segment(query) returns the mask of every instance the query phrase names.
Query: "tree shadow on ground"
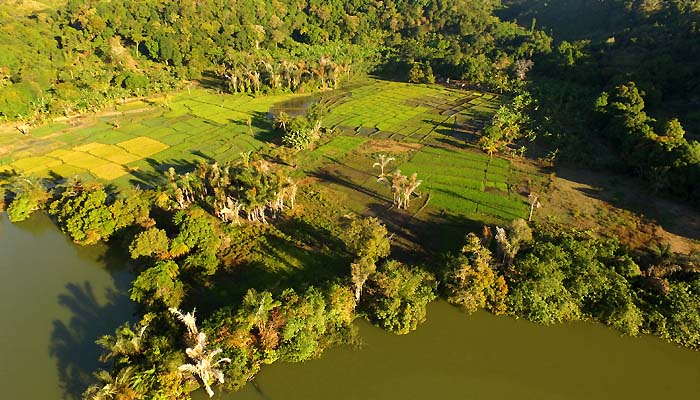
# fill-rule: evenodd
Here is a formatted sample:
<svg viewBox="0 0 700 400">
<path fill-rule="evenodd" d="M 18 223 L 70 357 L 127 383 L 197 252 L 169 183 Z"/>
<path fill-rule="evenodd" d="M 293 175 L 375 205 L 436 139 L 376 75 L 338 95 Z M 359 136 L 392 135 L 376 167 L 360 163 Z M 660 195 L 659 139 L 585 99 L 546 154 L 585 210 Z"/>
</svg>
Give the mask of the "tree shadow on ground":
<svg viewBox="0 0 700 400">
<path fill-rule="evenodd" d="M 132 316 L 132 305 L 123 287 L 112 290 L 106 290 L 104 303 L 99 300 L 90 282 L 86 281 L 82 283 L 71 283 L 66 286 L 66 293 L 59 296 L 59 303 L 71 312 L 70 318 L 67 322 L 59 319 L 54 320 L 49 351 L 51 356 L 55 359 L 58 367 L 60 383 L 64 399 L 81 399 L 81 394 L 93 381 L 92 372 L 101 366 L 98 360 L 101 350 L 95 342 L 100 336 L 113 333 L 116 327 Z"/>
<path fill-rule="evenodd" d="M 688 204 L 676 199 L 663 197 L 652 193 L 644 182 L 637 178 L 607 171 L 584 171 L 568 168 L 557 168 L 556 173 L 559 178 L 587 186 L 576 189 L 591 198 L 603 201 L 617 208 L 627 210 L 653 221 L 662 226 L 664 230 L 677 235 L 696 240 L 700 239 L 700 216 L 698 216 L 697 209 Z"/>
<path fill-rule="evenodd" d="M 165 174 L 171 167 L 179 174 L 194 171 L 197 165 L 197 160 L 189 159 L 173 159 L 160 161 L 147 157 L 146 161 L 153 170 L 140 170 L 131 171 L 131 175 L 135 178 L 129 180 L 130 184 L 137 186 L 154 188 L 163 184 L 167 181 Z M 191 153 L 195 156 L 204 158 L 206 161 L 211 159 L 200 155 L 196 151 Z"/>
<path fill-rule="evenodd" d="M 197 80 L 198 84 L 204 88 L 217 91 L 221 91 L 225 90 L 225 86 L 223 81 L 219 75 L 212 71 L 203 71 L 201 78 Z"/>
</svg>

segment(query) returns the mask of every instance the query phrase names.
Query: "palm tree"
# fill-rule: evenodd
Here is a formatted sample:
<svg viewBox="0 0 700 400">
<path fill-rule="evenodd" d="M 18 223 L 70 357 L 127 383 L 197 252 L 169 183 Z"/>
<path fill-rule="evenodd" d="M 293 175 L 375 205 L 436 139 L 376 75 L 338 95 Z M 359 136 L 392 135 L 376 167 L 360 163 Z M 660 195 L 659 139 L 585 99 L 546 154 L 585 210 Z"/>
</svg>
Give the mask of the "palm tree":
<svg viewBox="0 0 700 400">
<path fill-rule="evenodd" d="M 534 194 L 535 193 L 530 193 L 528 196 L 529 206 L 530 204 L 530 209 L 528 218 L 528 222 L 530 222 L 535 208 L 540 208 L 541 204 L 539 201 L 538 195 Z"/>
<path fill-rule="evenodd" d="M 358 304 L 360 299 L 363 287 L 370 275 L 376 271 L 376 265 L 369 257 L 364 257 L 351 264 L 351 277 L 354 286 L 355 304 Z"/>
<path fill-rule="evenodd" d="M 221 348 L 217 348 L 210 352 L 207 349 L 207 338 L 205 332 L 199 332 L 196 325 L 195 310 L 189 313 L 184 314 L 179 310 L 175 308 L 169 308 L 170 312 L 176 316 L 187 328 L 192 347 L 186 348 L 185 353 L 196 363 L 192 364 L 183 364 L 178 367 L 179 372 L 188 372 L 201 380 L 210 398 L 214 395 L 211 385 L 216 381 L 220 383 L 224 383 L 224 375 L 222 371 L 215 367 L 224 362 L 231 362 L 230 358 L 216 358 L 222 352 Z"/>
<path fill-rule="evenodd" d="M 283 130 L 281 131 L 287 132 L 287 125 L 291 120 L 290 116 L 286 113 L 286 112 L 282 111 L 276 116 L 275 117 L 275 125 L 280 128 Z"/>
<path fill-rule="evenodd" d="M 95 342 L 109 352 L 100 356 L 100 361 L 104 362 L 110 359 L 120 356 L 127 356 L 141 353 L 143 350 L 144 336 L 145 332 L 148 327 L 150 320 L 146 320 L 142 327 L 136 331 L 127 323 L 117 329 L 114 336 L 108 335 L 104 335 Z"/>
<path fill-rule="evenodd" d="M 410 201 L 411 196 L 415 191 L 422 183 L 422 181 L 417 179 L 417 173 L 413 173 L 405 182 L 401 192 L 402 196 L 402 204 L 404 209 L 408 209 Z M 398 207 L 401 208 L 401 205 Z"/>
<path fill-rule="evenodd" d="M 89 387 L 83 396 L 85 400 L 128 400 L 141 398 L 140 394 L 130 387 L 135 375 L 136 370 L 134 366 L 129 366 L 121 369 L 115 376 L 109 372 L 104 370 L 100 370 L 94 374 L 99 382 Z"/>
<path fill-rule="evenodd" d="M 195 316 L 196 308 L 190 312 L 183 314 L 178 308 L 172 307 L 168 310 L 179 320 L 184 324 L 187 329 L 189 334 L 193 337 L 197 337 L 198 333 L 199 333 L 198 329 L 196 325 L 196 320 Z"/>
<path fill-rule="evenodd" d="M 380 167 L 381 171 L 380 175 L 378 177 L 378 181 L 383 180 L 385 175 L 385 171 L 384 173 L 385 168 L 390 162 L 395 160 L 395 158 L 393 157 L 389 157 L 385 154 L 380 154 L 376 157 L 378 161 L 373 164 L 372 168 Z"/>
<path fill-rule="evenodd" d="M 239 317 L 242 321 L 246 321 L 250 327 L 257 327 L 259 331 L 264 331 L 268 322 L 270 313 L 275 308 L 282 304 L 281 303 L 273 299 L 271 293 L 266 291 L 262 292 L 259 292 L 254 289 L 249 289 L 245 296 L 241 307 L 239 311 Z"/>
<path fill-rule="evenodd" d="M 203 351 L 200 358 L 194 359 L 195 363 L 193 364 L 184 364 L 179 366 L 178 369 L 181 372 L 188 372 L 201 380 L 209 397 L 213 397 L 214 393 L 210 385 L 215 382 L 224 383 L 224 375 L 222 371 L 216 367 L 223 362 L 231 363 L 231 359 L 226 357 L 217 359 L 218 355 L 222 353 L 222 348 L 218 348 L 210 352 Z"/>
</svg>

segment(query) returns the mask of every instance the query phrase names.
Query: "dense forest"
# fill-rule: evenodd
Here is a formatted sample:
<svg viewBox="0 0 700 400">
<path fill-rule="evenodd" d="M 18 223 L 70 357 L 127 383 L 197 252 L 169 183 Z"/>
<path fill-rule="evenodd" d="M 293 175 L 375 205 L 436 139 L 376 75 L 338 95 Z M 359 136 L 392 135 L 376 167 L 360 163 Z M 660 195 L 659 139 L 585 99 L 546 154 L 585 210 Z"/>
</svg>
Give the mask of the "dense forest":
<svg viewBox="0 0 700 400">
<path fill-rule="evenodd" d="M 632 249 L 610 233 L 566 227 L 546 218 L 536 222 L 518 218 L 487 225 L 478 234 L 464 229 L 446 251 L 431 251 L 419 257 L 397 253 L 393 233 L 379 217 L 358 215 L 308 178 L 299 164 L 324 133 L 322 104 L 317 102 L 302 116 L 277 115 L 272 128 L 276 142 L 257 151 L 243 152 L 236 161 L 205 160 L 190 168 L 169 168 L 148 187 L 127 189 L 74 179 L 15 178 L 7 189 L 7 214 L 14 223 L 27 219 L 34 211 L 46 210 L 75 243 L 88 246 L 102 241 L 129 255 L 135 277 L 128 295 L 138 306 L 138 319 L 99 339 L 105 365 L 84 395 L 85 399 L 184 399 L 201 386 L 212 397 L 216 388 L 238 389 L 254 378 L 262 366 L 278 361 L 297 362 L 317 357 L 330 346 L 359 341 L 354 320 L 361 317 L 390 332 L 406 335 L 426 320 L 426 305 L 440 296 L 469 313 L 482 309 L 546 324 L 583 320 L 600 322 L 629 335 L 652 334 L 691 349 L 700 349 L 700 263 L 696 254 L 679 255 L 662 246 Z M 580 22 L 575 30 L 561 10 L 571 2 L 444 0 L 346 1 L 290 0 L 190 1 L 70 0 L 35 9 L 20 1 L 17 8 L 0 7 L 0 117 L 25 130 L 56 117 L 96 111 L 130 97 L 175 91 L 194 83 L 215 91 L 251 95 L 336 90 L 356 75 L 368 74 L 415 83 L 444 83 L 487 90 L 507 96 L 473 143 L 492 158 L 499 153 L 522 156 L 540 151 L 553 161 L 638 175 L 650 190 L 697 206 L 700 199 L 700 159 L 698 99 L 700 60 L 700 1 L 595 1 L 601 19 Z M 265 270 L 265 252 L 290 242 L 314 255 L 323 266 L 306 274 L 277 274 Z M 394 199 L 390 206 L 406 214 L 421 184 L 417 173 L 385 172 L 390 157 L 382 153 L 374 166 L 382 169 L 377 179 Z M 536 194 L 526 193 L 531 214 L 540 205 Z"/>
<path fill-rule="evenodd" d="M 503 14 L 540 27 L 558 39 L 551 52 L 537 60 L 530 77 L 530 90 L 538 100 L 541 128 L 551 135 L 545 139 L 551 147 L 560 150 L 559 156 L 562 161 L 633 173 L 646 181 L 652 191 L 684 197 L 697 206 L 700 197 L 700 146 L 697 141 L 700 130 L 699 98 L 700 80 L 696 72 L 700 66 L 700 3 L 696 1 L 561 1 L 546 2 L 514 0 Z"/>
<path fill-rule="evenodd" d="M 518 61 L 549 50 L 551 39 L 539 31 L 521 28 L 515 23 L 501 21 L 491 13 L 499 2 L 490 0 L 477 3 L 453 0 L 444 2 L 379 1 L 239 1 L 234 3 L 217 1 L 96 1 L 72 0 L 59 7 L 33 12 L 24 24 L 15 23 L 17 16 L 0 13 L 2 46 L 0 62 L 0 116 L 8 120 L 19 119 L 33 121 L 47 116 L 94 110 L 122 97 L 172 89 L 189 80 L 204 81 L 231 91 L 256 92 L 274 90 L 308 91 L 337 85 L 340 79 L 353 72 L 380 72 L 405 79 L 415 66 L 414 79 L 430 81 L 437 76 L 467 79 L 470 83 L 507 89 L 518 76 Z"/>
</svg>

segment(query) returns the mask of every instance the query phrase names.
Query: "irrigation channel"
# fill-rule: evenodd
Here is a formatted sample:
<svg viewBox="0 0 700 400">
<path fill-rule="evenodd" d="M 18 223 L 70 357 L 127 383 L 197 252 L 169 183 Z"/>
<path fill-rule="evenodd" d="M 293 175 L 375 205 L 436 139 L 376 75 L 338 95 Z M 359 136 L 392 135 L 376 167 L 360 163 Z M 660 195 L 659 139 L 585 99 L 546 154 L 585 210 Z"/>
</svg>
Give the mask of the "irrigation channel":
<svg viewBox="0 0 700 400">
<path fill-rule="evenodd" d="M 629 338 L 597 324 L 579 323 L 546 327 L 507 317 L 497 317 L 483 312 L 467 316 L 442 301 L 430 305 L 427 323 L 409 335 L 395 336 L 360 321 L 362 348 L 341 347 L 327 351 L 320 359 L 298 364 L 279 363 L 264 367 L 256 379 L 239 392 L 215 396 L 226 400 L 401 399 L 670 399 L 695 398 L 700 391 L 700 353 L 680 348 L 651 337 Z M 72 244 L 45 215 L 39 214 L 20 224 L 11 225 L 4 214 L 0 214 L 0 309 L 4 317 L 0 334 L 0 383 L 3 399 L 78 399 L 97 363 L 99 349 L 93 340 L 132 317 L 134 309 L 126 293 L 131 278 L 123 267 L 125 261 L 111 255 L 105 246 L 80 247 Z M 198 400 L 207 397 L 197 393 Z"/>
</svg>

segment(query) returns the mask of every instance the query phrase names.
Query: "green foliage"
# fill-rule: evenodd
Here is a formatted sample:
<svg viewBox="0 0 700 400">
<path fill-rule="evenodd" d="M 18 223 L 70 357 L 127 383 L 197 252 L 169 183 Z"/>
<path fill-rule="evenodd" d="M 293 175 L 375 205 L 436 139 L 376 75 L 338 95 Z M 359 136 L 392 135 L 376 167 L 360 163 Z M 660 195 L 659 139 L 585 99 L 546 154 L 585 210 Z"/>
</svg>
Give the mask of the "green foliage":
<svg viewBox="0 0 700 400">
<path fill-rule="evenodd" d="M 303 150 L 307 148 L 313 141 L 313 137 L 311 132 L 308 127 L 297 128 L 291 125 L 288 131 L 286 131 L 282 137 L 282 142 L 287 146 L 294 149 L 299 150 Z"/>
<path fill-rule="evenodd" d="M 84 245 L 94 244 L 101 240 L 107 240 L 115 231 L 138 223 L 143 226 L 147 226 L 153 223 L 149 215 L 151 204 L 145 192 L 135 191 L 129 191 L 118 194 L 110 204 L 109 199 L 110 195 L 98 184 L 84 186 L 79 181 L 66 187 L 60 198 L 56 200 L 51 204 L 49 212 L 57 217 L 59 224 L 64 231 L 70 234 L 75 242 Z"/>
<path fill-rule="evenodd" d="M 504 278 L 498 274 L 493 267 L 491 254 L 489 250 L 483 246 L 480 239 L 475 235 L 471 233 L 467 236 L 467 243 L 462 250 L 463 254 L 451 259 L 445 272 L 444 283 L 448 301 L 459 306 L 469 313 L 485 307 L 495 314 L 502 314 L 506 312 L 506 306 L 505 301 L 508 294 L 508 288 Z"/>
<path fill-rule="evenodd" d="M 286 322 L 281 331 L 279 348 L 280 360 L 285 361 L 297 362 L 307 360 L 321 351 L 320 342 L 326 331 L 326 301 L 321 291 L 311 287 L 304 293 L 303 297 L 298 295 L 293 291 L 289 289 L 282 293 L 280 300 L 282 304 L 280 311 L 282 317 Z"/>
<path fill-rule="evenodd" d="M 631 275 L 630 259 L 623 255 L 618 243 L 612 240 L 595 238 L 584 233 L 569 232 L 539 231 L 528 251 L 521 253 L 509 273 L 509 286 L 511 290 L 508 300 L 509 308 L 516 314 L 534 321 L 547 324 L 591 317 L 632 335 L 636 335 L 642 327 L 643 316 L 637 305 L 637 297 L 630 282 L 617 271 Z"/>
<path fill-rule="evenodd" d="M 495 113 L 489 126 L 486 127 L 483 135 L 479 142 L 482 149 L 490 155 L 507 149 L 507 146 L 517 140 L 524 138 L 532 139 L 533 132 L 527 129 L 531 119 L 526 112 L 533 102 L 532 98 L 529 93 L 525 92 L 515 96 L 509 105 L 501 106 Z"/>
<path fill-rule="evenodd" d="M 7 213 L 11 222 L 19 222 L 24 220 L 30 216 L 32 212 L 41 209 L 51 197 L 50 191 L 49 193 L 42 183 L 34 179 L 24 178 L 18 178 L 15 181 L 11 190 L 14 194 L 14 198 L 7 208 Z"/>
<path fill-rule="evenodd" d="M 162 302 L 166 307 L 178 307 L 185 294 L 183 283 L 179 279 L 180 268 L 174 261 L 158 261 L 155 265 L 141 272 L 133 283 L 130 293 L 131 300 L 151 306 L 158 301 Z"/>
<path fill-rule="evenodd" d="M 381 268 L 371 276 L 367 284 L 367 296 L 364 297 L 362 307 L 374 323 L 383 328 L 398 334 L 406 334 L 413 330 L 426 319 L 426 307 L 428 303 L 436 298 L 436 282 L 432 274 L 417 268 L 404 265 L 396 261 L 391 260 L 383 264 Z"/>
<path fill-rule="evenodd" d="M 137 234 L 134 238 L 129 246 L 129 251 L 132 259 L 136 259 L 140 257 L 153 257 L 163 259 L 169 255 L 169 247 L 170 243 L 167 234 L 164 230 L 156 228 L 151 228 Z"/>
<path fill-rule="evenodd" d="M 210 217 L 201 208 L 189 211 L 180 211 L 175 214 L 173 221 L 176 226 L 179 230 L 179 234 L 172 239 L 170 252 L 175 256 L 182 251 L 187 255 L 183 262 L 184 268 L 194 268 L 202 270 L 206 274 L 213 275 L 218 267 L 219 263 L 216 255 L 222 240 L 214 229 L 214 225 Z"/>
<path fill-rule="evenodd" d="M 646 114 L 643 96 L 634 81 L 616 86 L 612 93 L 603 92 L 596 102 L 595 109 L 602 117 L 603 128 L 608 135 L 617 145 L 627 166 L 647 179 L 654 191 L 670 191 L 681 196 L 694 198 L 697 179 L 700 175 L 700 143 L 686 140 L 684 130 L 678 119 L 670 119 L 659 129 L 654 126 L 656 121 Z"/>
<path fill-rule="evenodd" d="M 375 262 L 384 257 L 388 256 L 390 251 L 390 244 L 388 238 L 388 233 L 386 227 L 375 217 L 361 218 L 353 219 L 346 233 L 348 250 L 359 258 L 366 258 Z"/>
<path fill-rule="evenodd" d="M 150 217 L 150 211 L 152 206 L 152 202 L 148 193 L 134 188 L 131 188 L 118 193 L 117 197 L 109 207 L 114 219 L 116 231 L 117 230 L 136 224 L 145 227 L 151 226 L 155 223 Z"/>
<path fill-rule="evenodd" d="M 75 242 L 84 245 L 94 244 L 101 240 L 107 240 L 116 229 L 117 225 L 107 203 L 107 194 L 101 186 L 86 188 L 79 186 L 65 190 L 60 198 L 51 204 L 49 212 L 57 217 L 60 226 L 66 233 L 70 234 Z"/>
</svg>

